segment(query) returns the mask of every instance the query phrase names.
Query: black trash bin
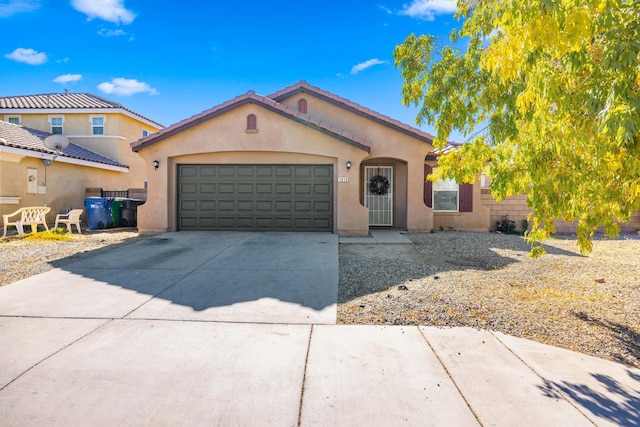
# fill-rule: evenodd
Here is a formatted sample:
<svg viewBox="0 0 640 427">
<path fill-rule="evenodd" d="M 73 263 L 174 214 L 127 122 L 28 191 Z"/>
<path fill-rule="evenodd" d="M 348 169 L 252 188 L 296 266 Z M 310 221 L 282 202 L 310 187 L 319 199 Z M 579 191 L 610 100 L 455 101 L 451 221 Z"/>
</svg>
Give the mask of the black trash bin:
<svg viewBox="0 0 640 427">
<path fill-rule="evenodd" d="M 112 207 L 113 199 L 100 197 L 89 197 L 85 199 L 85 208 L 87 212 L 87 222 L 89 230 L 97 230 L 113 227 L 112 216 Z"/>
<path fill-rule="evenodd" d="M 120 225 L 126 227 L 137 227 L 137 208 L 141 203 L 141 201 L 136 199 L 124 199 L 122 202 L 122 207 L 120 221 Z"/>
</svg>

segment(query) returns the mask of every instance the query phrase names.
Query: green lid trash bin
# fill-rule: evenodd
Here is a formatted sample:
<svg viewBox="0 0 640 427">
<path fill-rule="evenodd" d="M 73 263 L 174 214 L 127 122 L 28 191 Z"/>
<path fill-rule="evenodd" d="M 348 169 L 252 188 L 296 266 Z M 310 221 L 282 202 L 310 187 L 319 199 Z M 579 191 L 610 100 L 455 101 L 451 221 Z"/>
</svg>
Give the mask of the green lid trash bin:
<svg viewBox="0 0 640 427">
<path fill-rule="evenodd" d="M 123 200 L 121 199 L 113 199 L 111 213 L 113 226 L 116 227 L 120 226 L 120 222 Z"/>
</svg>

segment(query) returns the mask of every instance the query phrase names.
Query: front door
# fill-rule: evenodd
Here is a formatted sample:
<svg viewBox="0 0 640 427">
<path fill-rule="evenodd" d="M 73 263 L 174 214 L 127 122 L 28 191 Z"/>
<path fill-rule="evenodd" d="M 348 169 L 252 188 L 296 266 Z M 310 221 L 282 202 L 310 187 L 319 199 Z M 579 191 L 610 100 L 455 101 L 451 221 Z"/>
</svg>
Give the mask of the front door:
<svg viewBox="0 0 640 427">
<path fill-rule="evenodd" d="M 393 166 L 365 166 L 364 193 L 364 203 L 369 211 L 369 226 L 393 226 Z"/>
</svg>

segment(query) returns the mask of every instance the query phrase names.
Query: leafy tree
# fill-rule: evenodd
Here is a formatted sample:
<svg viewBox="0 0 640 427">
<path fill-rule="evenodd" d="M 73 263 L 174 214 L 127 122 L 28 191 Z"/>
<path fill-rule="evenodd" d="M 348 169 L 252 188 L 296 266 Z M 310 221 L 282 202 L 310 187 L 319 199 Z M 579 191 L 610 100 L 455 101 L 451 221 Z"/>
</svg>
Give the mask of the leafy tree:
<svg viewBox="0 0 640 427">
<path fill-rule="evenodd" d="M 552 219 L 577 220 L 578 243 L 582 252 L 591 252 L 593 235 L 600 225 L 611 238 L 619 233 L 619 222 L 627 222 L 640 208 L 640 1 L 634 0 L 458 0 L 456 17 L 462 21 L 461 29 L 452 31 L 449 46 L 433 35 L 411 35 L 394 50 L 395 63 L 403 77 L 403 102 L 421 107 L 415 122 L 434 124 L 437 134 L 435 147 L 443 148 L 452 130 L 461 131 L 468 139 L 461 149 L 439 158 L 439 167 L 429 179 L 454 178 L 461 182 L 469 182 L 489 164 L 490 188 L 497 199 L 502 200 L 512 195 L 525 193 L 532 212 L 532 229 L 527 235 L 534 257 L 545 253 L 540 243 L 555 231 Z"/>
</svg>

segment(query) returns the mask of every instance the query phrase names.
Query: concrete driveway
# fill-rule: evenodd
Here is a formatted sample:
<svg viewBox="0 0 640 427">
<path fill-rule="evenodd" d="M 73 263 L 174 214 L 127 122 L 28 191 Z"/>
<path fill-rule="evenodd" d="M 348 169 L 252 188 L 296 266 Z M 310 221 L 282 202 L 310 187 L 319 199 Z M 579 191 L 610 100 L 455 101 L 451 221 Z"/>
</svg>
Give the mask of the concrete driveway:
<svg viewBox="0 0 640 427">
<path fill-rule="evenodd" d="M 0 314 L 14 316 L 83 318 L 119 318 L 305 324 L 335 324 L 338 284 L 338 236 L 326 233 L 179 232 L 151 237 L 22 281 L 2 289 Z"/>
<path fill-rule="evenodd" d="M 169 233 L 142 241 L 0 288 L 0 425 L 5 426 L 300 426 L 466 426 L 479 425 L 510 426 L 640 426 L 640 370 L 592 357 L 496 333 L 465 328 L 444 329 L 413 326 L 348 326 L 335 324 L 338 277 L 338 237 L 330 234 L 268 233 Z"/>
</svg>

